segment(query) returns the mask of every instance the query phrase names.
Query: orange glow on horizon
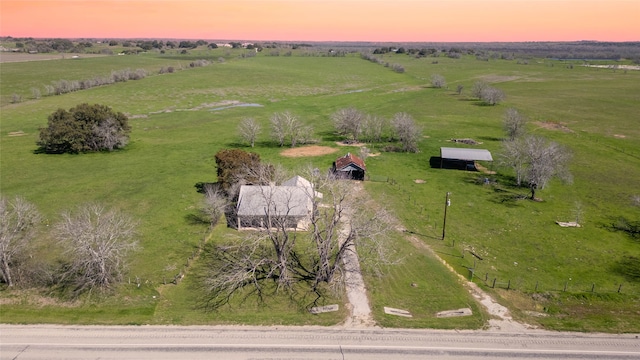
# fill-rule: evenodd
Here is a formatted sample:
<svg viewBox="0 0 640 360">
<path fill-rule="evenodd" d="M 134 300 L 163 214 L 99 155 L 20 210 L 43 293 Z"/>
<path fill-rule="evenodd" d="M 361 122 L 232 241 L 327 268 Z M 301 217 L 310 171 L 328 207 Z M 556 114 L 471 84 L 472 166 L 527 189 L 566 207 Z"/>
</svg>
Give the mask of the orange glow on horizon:
<svg viewBox="0 0 640 360">
<path fill-rule="evenodd" d="M 585 40 L 616 41 L 640 41 L 640 0 L 483 0 L 244 0 L 87 0 L 1 0 L 0 5 L 0 36 L 47 38 L 148 38 L 313 41 L 457 42 L 494 41 L 562 41 Z"/>
</svg>

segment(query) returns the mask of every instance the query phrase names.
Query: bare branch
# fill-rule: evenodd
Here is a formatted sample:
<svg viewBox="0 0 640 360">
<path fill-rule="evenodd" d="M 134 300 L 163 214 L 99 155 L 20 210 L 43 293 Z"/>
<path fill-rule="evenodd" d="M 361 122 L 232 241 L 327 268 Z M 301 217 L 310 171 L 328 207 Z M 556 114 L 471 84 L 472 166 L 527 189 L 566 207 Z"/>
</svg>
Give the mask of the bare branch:
<svg viewBox="0 0 640 360">
<path fill-rule="evenodd" d="M 40 220 L 40 216 L 35 206 L 20 197 L 15 197 L 12 201 L 4 197 L 0 197 L 0 275 L 3 281 L 9 286 L 15 285 L 14 270 L 21 265 L 21 260 L 29 253 L 30 243 L 35 236 L 35 227 Z"/>
<path fill-rule="evenodd" d="M 406 152 L 419 152 L 418 145 L 419 138 L 423 135 L 421 130 L 410 115 L 401 111 L 400 113 L 395 114 L 392 120 L 392 125 L 395 131 L 396 136 L 397 136 L 402 144 L 402 150 Z"/>
<path fill-rule="evenodd" d="M 572 178 L 568 168 L 568 164 L 571 159 L 571 152 L 556 142 L 551 142 L 542 137 L 534 136 L 527 136 L 510 142 L 504 142 L 504 151 L 502 155 L 504 163 L 514 168 L 517 175 L 518 185 L 522 179 L 528 182 L 531 192 L 531 199 L 535 199 L 535 191 L 538 189 L 543 189 L 553 177 L 557 177 L 566 182 L 571 182 Z"/>
<path fill-rule="evenodd" d="M 251 147 L 254 147 L 256 139 L 260 132 L 261 128 L 254 118 L 244 118 L 239 125 L 238 130 L 242 139 L 250 144 Z"/>
<path fill-rule="evenodd" d="M 379 142 L 382 140 L 382 136 L 388 126 L 388 122 L 386 118 L 380 116 L 374 115 L 368 115 L 364 118 L 363 131 L 364 135 L 368 141 L 373 142 Z"/>
<path fill-rule="evenodd" d="M 67 212 L 62 215 L 62 219 L 55 227 L 58 241 L 64 248 L 70 264 L 63 275 L 63 281 L 68 281 L 74 285 L 77 293 L 87 290 L 98 289 L 106 289 L 120 281 L 126 268 L 127 256 L 139 247 L 134 239 L 136 223 L 129 217 L 115 210 L 106 210 L 103 206 L 95 204 L 89 204 L 78 208 L 75 214 Z"/>
<path fill-rule="evenodd" d="M 281 147 L 288 141 L 292 148 L 301 143 L 308 143 L 311 139 L 313 131 L 310 126 L 305 126 L 299 119 L 299 118 L 288 111 L 281 113 L 274 113 L 271 118 L 271 129 L 273 137 Z"/>
<path fill-rule="evenodd" d="M 446 80 L 445 80 L 444 76 L 443 76 L 439 74 L 435 74 L 431 75 L 431 83 L 433 87 L 438 88 L 442 88 L 447 86 Z"/>
<path fill-rule="evenodd" d="M 354 196 L 359 185 L 353 182 L 338 180 L 329 173 L 322 173 L 310 167 L 303 174 L 310 180 L 308 185 L 258 186 L 243 188 L 238 201 L 238 222 L 244 224 L 241 228 L 251 225 L 253 230 L 246 233 L 239 244 L 218 247 L 211 254 L 211 269 L 204 282 L 208 295 L 206 301 L 208 307 L 215 308 L 228 302 L 234 294 L 255 294 L 260 298 L 267 287 L 275 292 L 282 290 L 292 291 L 299 282 L 307 283 L 318 292 L 321 284 L 326 284 L 330 288 L 340 288 L 344 272 L 344 255 L 355 250 L 355 246 L 362 246 L 367 258 L 375 259 L 374 264 L 388 263 L 388 254 L 383 248 L 388 245 L 384 238 L 389 227 L 383 211 L 360 212 L 354 204 L 357 200 Z M 310 240 L 311 249 L 303 246 L 303 252 L 297 244 L 300 237 Z M 308 216 L 307 220 L 299 219 L 301 207 Z M 301 231 L 300 222 L 308 222 L 307 231 Z M 266 280 L 271 280 L 275 286 L 267 286 Z"/>
<path fill-rule="evenodd" d="M 513 108 L 508 108 L 505 112 L 503 119 L 503 126 L 509 140 L 512 141 L 526 133 L 526 118 L 519 113 L 517 109 Z"/>
<path fill-rule="evenodd" d="M 203 201 L 203 205 L 201 209 L 202 213 L 208 218 L 211 227 L 215 226 L 224 214 L 229 202 L 223 192 L 217 188 L 215 189 L 211 186 L 205 186 L 205 197 Z"/>
<path fill-rule="evenodd" d="M 340 135 L 344 135 L 356 143 L 363 132 L 364 119 L 365 115 L 358 110 L 352 107 L 337 110 L 331 117 L 334 123 L 335 128 Z"/>
</svg>

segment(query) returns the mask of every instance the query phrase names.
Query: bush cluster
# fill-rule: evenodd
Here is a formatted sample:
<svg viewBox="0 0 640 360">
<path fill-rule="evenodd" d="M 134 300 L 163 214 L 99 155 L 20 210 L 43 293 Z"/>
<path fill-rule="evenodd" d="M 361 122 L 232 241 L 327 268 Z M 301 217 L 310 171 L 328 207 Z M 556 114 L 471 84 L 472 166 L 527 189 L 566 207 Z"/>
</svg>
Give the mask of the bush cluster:
<svg viewBox="0 0 640 360">
<path fill-rule="evenodd" d="M 130 128 L 127 117 L 122 113 L 114 111 L 107 106 L 98 104 L 90 105 L 85 103 L 75 106 L 69 110 L 59 109 L 50 115 L 48 119 L 48 126 L 40 129 L 38 144 L 41 152 L 50 153 L 73 153 L 103 151 L 111 151 L 125 146 L 128 142 Z"/>
<path fill-rule="evenodd" d="M 392 64 L 386 62 L 382 59 L 375 56 L 371 54 L 361 53 L 361 58 L 384 66 L 390 68 L 394 71 L 398 73 L 404 73 L 405 71 L 404 67 L 401 65 L 396 63 Z"/>
</svg>

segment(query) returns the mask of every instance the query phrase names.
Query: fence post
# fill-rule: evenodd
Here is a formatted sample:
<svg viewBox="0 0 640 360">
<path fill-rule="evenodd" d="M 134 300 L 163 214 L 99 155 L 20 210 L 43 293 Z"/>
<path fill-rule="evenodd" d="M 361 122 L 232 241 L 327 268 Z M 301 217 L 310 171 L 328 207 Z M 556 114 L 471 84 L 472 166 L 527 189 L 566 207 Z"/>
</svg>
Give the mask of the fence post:
<svg viewBox="0 0 640 360">
<path fill-rule="evenodd" d="M 592 283 L 591 293 L 595 292 L 594 291 L 595 285 L 596 284 Z"/>
<path fill-rule="evenodd" d="M 510 288 L 510 280 L 508 280 L 508 283 L 507 290 L 511 289 Z"/>
<path fill-rule="evenodd" d="M 617 292 L 620 293 L 621 291 L 622 284 L 620 284 Z"/>
<path fill-rule="evenodd" d="M 494 278 L 492 286 L 492 288 L 495 288 L 496 278 Z"/>
</svg>

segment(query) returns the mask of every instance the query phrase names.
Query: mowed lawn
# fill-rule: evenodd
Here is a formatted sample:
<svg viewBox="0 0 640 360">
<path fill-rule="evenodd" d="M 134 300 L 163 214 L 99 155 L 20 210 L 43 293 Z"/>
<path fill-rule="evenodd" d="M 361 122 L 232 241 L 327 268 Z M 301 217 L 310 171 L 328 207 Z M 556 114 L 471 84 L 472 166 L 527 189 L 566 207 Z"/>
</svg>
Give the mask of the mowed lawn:
<svg viewBox="0 0 640 360">
<path fill-rule="evenodd" d="M 202 198 L 193 185 L 200 181 L 215 181 L 214 154 L 220 149 L 240 146 L 236 125 L 245 117 L 253 117 L 263 124 L 263 132 L 254 150 L 264 159 L 293 170 L 310 164 L 326 170 L 338 154 L 359 149 L 338 147 L 329 115 L 338 109 L 352 105 L 364 112 L 389 117 L 398 112 L 408 112 L 424 129 L 419 154 L 383 153 L 381 145 L 369 145 L 378 156 L 367 158 L 368 171 L 374 181 L 364 183 L 368 194 L 389 208 L 406 228 L 466 277 L 473 267 L 478 282 L 512 308 L 513 314 L 528 322 L 558 329 L 612 331 L 639 331 L 640 285 L 615 271 L 615 265 L 625 256 L 640 257 L 640 245 L 627 234 L 611 230 L 611 225 L 622 218 L 632 221 L 640 220 L 640 208 L 631 201 L 640 193 L 640 130 L 638 115 L 640 72 L 589 68 L 541 59 L 522 66 L 513 61 L 437 58 L 417 59 L 402 55 L 384 55 L 387 61 L 405 66 L 403 75 L 355 56 L 341 57 L 274 57 L 262 55 L 243 59 L 221 51 L 204 51 L 185 57 L 174 55 L 142 55 L 2 64 L 2 99 L 21 92 L 25 102 L 2 105 L 0 189 L 4 196 L 21 195 L 35 203 L 51 225 L 61 212 L 86 202 L 100 202 L 123 210 L 138 219 L 142 251 L 132 258 L 130 276 L 111 298 L 86 298 L 84 303 L 46 305 L 28 299 L 33 293 L 3 290 L 0 296 L 6 299 L 2 319 L 9 322 L 120 323 L 241 323 L 334 324 L 343 320 L 346 312 L 313 317 L 305 312 L 305 299 L 291 305 L 287 296 L 257 306 L 254 300 L 236 301 L 218 313 L 205 313 L 197 307 L 199 297 L 198 276 L 205 265 L 204 259 L 189 260 L 206 237 L 212 243 L 239 235 L 233 230 L 219 227 L 211 234 L 208 227 L 190 221 Z M 458 328 L 480 328 L 486 317 L 458 279 L 429 252 L 399 234 L 393 239 L 404 261 L 386 270 L 383 278 L 366 273 L 375 319 L 384 326 Z M 495 175 L 432 168 L 429 161 L 453 138 L 472 138 L 491 151 L 497 161 L 502 137 L 502 115 L 507 107 L 514 107 L 529 118 L 528 131 L 563 143 L 573 151 L 573 185 L 554 182 L 539 193 L 542 203 L 518 199 L 527 189 L 513 187 L 512 172 L 495 164 L 482 164 L 499 172 Z M 35 155 L 38 128 L 45 125 L 48 113 L 84 102 L 106 104 L 131 116 L 131 144 L 123 152 L 74 155 Z M 337 153 L 311 158 L 288 158 L 270 141 L 268 127 L 270 115 L 288 110 L 313 127 L 319 144 L 339 148 Z M 31 88 L 62 79 L 79 80 L 126 68 L 149 68 L 148 78 L 35 100 L 29 98 Z M 498 106 L 483 106 L 469 96 L 474 81 L 484 80 L 506 92 L 507 100 Z M 434 312 L 471 306 L 475 316 L 447 321 L 435 318 Z M 391 317 L 380 310 L 385 306 L 405 308 L 415 313 L 413 319 Z M 583 228 L 560 228 L 554 221 L 572 221 L 576 207 L 581 209 Z M 441 240 L 445 193 L 452 192 L 445 241 Z M 430 75 L 439 73 L 447 79 L 449 89 L 431 88 Z M 205 67 L 188 68 L 189 61 L 205 57 L 213 63 Z M 185 64 L 173 74 L 156 75 L 159 67 Z M 218 109 L 230 101 L 260 105 Z M 43 254 L 51 240 L 45 230 L 40 238 Z M 177 286 L 170 283 L 179 272 L 187 275 Z M 465 86 L 460 96 L 454 90 L 458 84 Z M 343 296 L 326 300 L 344 304 Z M 547 317 L 530 317 L 531 310 Z M 486 176 L 493 185 L 482 185 Z"/>
</svg>

